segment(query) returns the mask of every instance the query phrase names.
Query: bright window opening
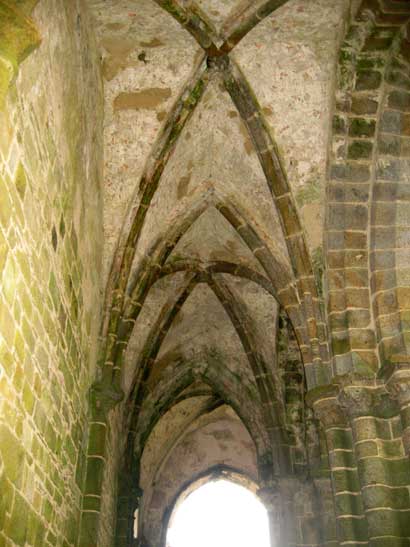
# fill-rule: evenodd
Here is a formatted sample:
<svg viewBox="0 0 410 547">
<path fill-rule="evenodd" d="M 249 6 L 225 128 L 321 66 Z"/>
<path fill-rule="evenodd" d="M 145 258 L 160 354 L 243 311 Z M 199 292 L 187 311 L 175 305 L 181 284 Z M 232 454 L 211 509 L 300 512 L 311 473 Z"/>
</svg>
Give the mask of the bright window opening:
<svg viewBox="0 0 410 547">
<path fill-rule="evenodd" d="M 200 487 L 189 495 L 177 508 L 172 520 L 167 536 L 167 547 L 270 547 L 269 525 L 267 512 L 264 506 L 252 492 L 241 486 L 225 480 L 219 480 L 215 482 L 210 482 Z"/>
</svg>

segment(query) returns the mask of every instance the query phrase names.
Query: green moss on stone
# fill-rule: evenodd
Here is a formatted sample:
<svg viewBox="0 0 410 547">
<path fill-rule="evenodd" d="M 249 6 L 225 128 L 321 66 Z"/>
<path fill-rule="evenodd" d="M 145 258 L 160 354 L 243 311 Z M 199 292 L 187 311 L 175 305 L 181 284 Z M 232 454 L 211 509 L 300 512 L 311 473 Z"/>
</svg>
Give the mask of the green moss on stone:
<svg viewBox="0 0 410 547">
<path fill-rule="evenodd" d="M 368 485 L 363 491 L 363 496 L 366 507 L 370 508 L 383 507 L 390 507 L 394 509 L 407 509 L 410 505 L 410 501 L 408 488 L 405 487 L 401 488 L 393 488 L 381 485 Z"/>
<path fill-rule="evenodd" d="M 103 476 L 104 462 L 101 458 L 94 458 L 92 457 L 87 459 L 87 470 L 86 477 L 85 494 L 97 495 L 101 492 L 101 488 Z"/>
<path fill-rule="evenodd" d="M 315 402 L 331 397 L 336 397 L 339 391 L 337 386 L 333 384 L 328 384 L 313 388 L 307 393 L 306 398 L 306 403 L 311 407 Z"/>
<path fill-rule="evenodd" d="M 4 180 L 0 177 L 0 222 L 4 229 L 7 229 L 8 225 L 9 225 L 12 211 L 12 204 L 10 198 L 10 194 Z"/>
<path fill-rule="evenodd" d="M 354 62 L 355 56 L 354 52 L 350 49 L 341 49 L 340 53 L 339 54 L 339 62 L 340 64 L 344 64 Z"/>
<path fill-rule="evenodd" d="M 404 512 L 392 511 L 388 508 L 371 511 L 367 516 L 369 527 L 369 533 L 374 537 L 393 536 L 406 538 L 410 536 L 410 509 Z"/>
<path fill-rule="evenodd" d="M 384 58 L 380 57 L 369 57 L 365 56 L 367 57 L 359 57 L 358 62 L 357 60 L 356 67 L 358 71 L 363 70 L 377 68 L 381 68 L 385 66 L 386 62 Z"/>
<path fill-rule="evenodd" d="M 332 479 L 335 492 L 360 492 L 360 485 L 358 477 L 356 470 L 348 469 L 337 469 L 332 472 Z"/>
<path fill-rule="evenodd" d="M 335 503 L 336 513 L 340 514 L 363 515 L 363 510 L 364 510 L 362 501 L 361 496 L 353 495 L 347 493 L 338 494 L 335 498 Z"/>
<path fill-rule="evenodd" d="M 407 486 L 410 482 L 410 471 L 407 458 L 389 460 L 378 457 L 373 457 L 359 460 L 358 465 L 358 469 L 364 483 L 367 484 L 380 484 L 390 486 Z"/>
<path fill-rule="evenodd" d="M 305 183 L 303 187 L 298 190 L 296 194 L 296 201 L 300 208 L 301 207 L 306 204 L 314 203 L 319 201 L 322 194 L 323 188 L 318 179 L 311 179 Z"/>
<path fill-rule="evenodd" d="M 0 499 L 0 531 L 3 530 L 6 520 L 6 514 L 11 510 L 13 499 L 13 487 L 11 483 L 4 474 L 0 476 L 0 490 L 1 494 Z"/>
<path fill-rule="evenodd" d="M 353 545 L 357 542 L 365 542 L 368 538 L 367 522 L 366 519 L 358 519 L 353 516 L 351 518 L 347 517 L 339 520 L 338 523 L 340 537 L 347 541 Z"/>
<path fill-rule="evenodd" d="M 187 20 L 180 8 L 179 10 L 175 3 L 171 0 L 160 0 L 160 5 L 174 17 L 183 24 L 185 24 Z"/>
<path fill-rule="evenodd" d="M 3 107 L 5 98 L 11 81 L 14 75 L 14 70 L 12 64 L 5 59 L 0 58 L 0 109 Z"/>
<path fill-rule="evenodd" d="M 329 450 L 341 450 L 345 451 L 348 450 L 352 450 L 352 436 L 350 430 L 333 428 L 328 432 L 328 444 Z"/>
<path fill-rule="evenodd" d="M 350 120 L 349 135 L 356 137 L 373 137 L 375 132 L 375 120 L 370 120 L 363 118 L 354 118 Z"/>
<path fill-rule="evenodd" d="M 364 378 L 374 378 L 377 373 L 377 365 L 367 361 L 358 353 L 352 351 L 352 359 L 354 367 L 355 372 L 360 376 Z"/>
<path fill-rule="evenodd" d="M 350 351 L 350 341 L 348 333 L 334 333 L 334 335 L 331 342 L 332 344 L 333 353 L 336 355 L 342 355 Z"/>
<path fill-rule="evenodd" d="M 15 185 L 18 192 L 22 200 L 23 199 L 24 199 L 27 183 L 26 174 L 24 168 L 21 163 L 20 163 L 17 170 L 15 180 Z"/>
<path fill-rule="evenodd" d="M 349 146 L 348 151 L 348 159 L 366 159 L 370 158 L 372 152 L 373 146 L 372 142 L 363 140 L 353 141 Z"/>
<path fill-rule="evenodd" d="M 16 490 L 13 505 L 13 509 L 10 520 L 7 527 L 7 535 L 17 545 L 22 547 L 25 545 L 27 536 L 27 527 L 28 517 L 30 510 L 29 506 L 25 499 Z"/>
<path fill-rule="evenodd" d="M 40 38 L 38 32 L 31 20 L 26 16 L 24 12 L 18 9 L 19 5 L 14 3 L 13 6 L 0 2 L 0 61 L 0 101 L 0 108 L 3 107 L 5 96 L 12 78 L 16 72 L 19 64 L 40 44 Z M 21 8 L 23 2 L 19 2 Z"/>
</svg>

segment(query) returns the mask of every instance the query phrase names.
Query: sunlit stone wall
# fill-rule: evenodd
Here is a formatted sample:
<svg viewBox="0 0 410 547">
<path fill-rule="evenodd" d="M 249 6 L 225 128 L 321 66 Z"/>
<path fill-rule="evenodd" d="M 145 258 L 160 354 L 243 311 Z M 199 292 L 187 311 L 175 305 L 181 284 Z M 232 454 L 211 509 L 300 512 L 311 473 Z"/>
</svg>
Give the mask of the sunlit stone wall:
<svg viewBox="0 0 410 547">
<path fill-rule="evenodd" d="M 88 389 L 95 370 L 96 334 L 100 316 L 101 298 L 98 274 L 100 269 L 102 240 L 100 194 L 100 123 L 102 119 L 100 79 L 95 55 L 88 45 L 92 43 L 87 16 L 80 1 L 42 0 L 31 15 L 32 22 L 27 18 L 36 1 L 0 2 L 0 68 L 13 67 L 12 80 L 2 78 L 2 92 L 8 92 L 0 112 L 0 545 L 15 546 L 75 545 L 80 513 L 83 460 L 87 437 Z M 33 38 L 19 50 L 19 40 Z M 39 47 L 29 55 L 38 43 L 37 35 L 41 40 Z"/>
</svg>

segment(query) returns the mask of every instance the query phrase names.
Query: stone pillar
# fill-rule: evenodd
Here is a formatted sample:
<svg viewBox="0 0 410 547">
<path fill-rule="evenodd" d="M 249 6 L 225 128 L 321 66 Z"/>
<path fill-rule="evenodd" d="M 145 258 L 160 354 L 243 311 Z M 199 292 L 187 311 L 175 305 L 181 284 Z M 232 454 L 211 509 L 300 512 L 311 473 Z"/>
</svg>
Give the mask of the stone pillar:
<svg viewBox="0 0 410 547">
<path fill-rule="evenodd" d="M 98 537 L 100 522 L 101 498 L 105 467 L 106 447 L 108 423 L 107 417 L 109 412 L 122 400 L 123 396 L 121 389 L 110 384 L 109 378 L 104 381 L 96 382 L 91 389 L 91 417 L 86 461 L 79 540 L 79 545 L 87 545 L 87 547 L 98 547 Z"/>
<path fill-rule="evenodd" d="M 264 483 L 257 493 L 259 497 L 267 509 L 269 518 L 270 534 L 270 542 L 272 547 L 289 547 L 298 543 L 296 530 L 298 523 L 295 513 L 294 502 L 295 495 L 300 491 L 300 481 L 292 475 L 286 477 L 276 478 Z"/>
<path fill-rule="evenodd" d="M 270 533 L 270 539 L 271 547 L 285 547 L 282 536 L 281 501 L 281 497 L 278 483 L 273 481 L 269 484 L 264 486 L 259 489 L 257 493 L 258 496 L 264 505 L 268 513 Z"/>
<path fill-rule="evenodd" d="M 407 455 L 410 456 L 410 362 L 405 362 L 396 364 L 386 380 L 386 388 L 392 397 L 397 400 L 399 406 L 402 428 L 402 438 L 404 449 Z"/>
<path fill-rule="evenodd" d="M 362 494 L 363 505 L 367 523 L 369 543 L 372 547 L 399 546 L 410 535 L 410 502 L 408 494 L 408 488 L 410 481 L 410 470 L 403 449 L 400 432 L 396 426 L 399 422 L 399 412 L 396 404 L 389 396 L 383 384 L 374 381 L 368 384 L 342 386 L 340 391 L 339 400 L 349 419 L 353 433 L 355 457 Z"/>
<path fill-rule="evenodd" d="M 337 539 L 336 519 L 335 508 L 335 502 L 329 467 L 321 469 L 324 476 L 321 478 L 316 477 L 313 481 L 317 498 L 318 510 L 318 515 L 317 519 L 320 519 L 321 531 L 321 540 L 320 545 L 324 547 L 339 547 L 339 543 Z M 324 475 L 328 472 L 328 476 Z"/>
<path fill-rule="evenodd" d="M 117 513 L 116 518 L 116 536 L 115 534 L 116 541 L 115 543 L 116 547 L 127 544 L 128 526 L 129 526 L 128 517 L 128 506 L 129 490 L 130 478 L 129 474 L 123 471 L 119 476 L 118 487 Z"/>
<path fill-rule="evenodd" d="M 339 387 L 333 384 L 312 389 L 307 396 L 307 403 L 313 407 L 315 415 L 319 421 L 325 437 L 328 452 L 330 472 L 333 488 L 335 503 L 336 525 L 336 538 L 333 530 L 324 530 L 328 540 L 326 545 L 338 546 L 340 544 L 359 545 L 367 545 L 368 534 L 366 521 L 363 509 L 360 484 L 355 459 L 352 431 L 338 400 Z"/>
</svg>

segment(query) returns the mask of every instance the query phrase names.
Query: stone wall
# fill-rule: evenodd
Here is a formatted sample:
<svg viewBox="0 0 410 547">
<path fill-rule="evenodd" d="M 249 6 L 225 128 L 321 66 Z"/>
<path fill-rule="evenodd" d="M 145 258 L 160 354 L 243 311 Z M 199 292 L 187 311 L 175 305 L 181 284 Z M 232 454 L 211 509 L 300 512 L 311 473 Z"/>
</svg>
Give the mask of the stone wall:
<svg viewBox="0 0 410 547">
<path fill-rule="evenodd" d="M 407 3 L 386 2 L 385 12 L 381 10 L 378 2 L 364 2 L 356 20 L 351 27 L 341 48 L 336 98 L 327 211 L 327 249 L 328 313 L 333 353 L 333 374 L 344 374 L 353 370 L 364 376 L 373 377 L 381 366 L 391 361 L 394 355 L 407 353 L 408 275 L 408 196 L 409 96 L 409 48 L 407 24 L 410 12 Z"/>
<path fill-rule="evenodd" d="M 28 31 L 41 38 L 41 45 L 20 65 L 17 77 L 12 82 L 0 114 L 0 491 L 0 546 L 17 546 L 76 545 L 80 513 L 85 449 L 87 441 L 88 389 L 95 372 L 96 347 L 101 301 L 99 276 L 102 252 L 101 207 L 100 193 L 102 96 L 97 56 L 82 0 L 42 0 L 33 12 L 31 21 L 26 17 L 36 1 L 0 3 L 0 66 L 11 66 L 17 75 L 17 64 L 39 43 L 35 38 L 19 55 L 17 46 Z"/>
<path fill-rule="evenodd" d="M 280 0 L 230 1 L 240 10 L 224 23 L 222 12 L 211 12 L 221 25 L 213 30 L 204 12 L 181 0 L 0 0 L 0 547 L 133 545 L 134 508 L 140 507 L 140 529 L 151 547 L 164 539 L 167 519 L 180 490 L 214 467 L 232 467 L 252 477 L 276 527 L 280 547 L 335 547 L 339 546 L 410 547 L 410 403 L 409 310 L 410 6 L 405 0 Z M 99 63 L 105 79 L 104 101 Z"/>
</svg>

